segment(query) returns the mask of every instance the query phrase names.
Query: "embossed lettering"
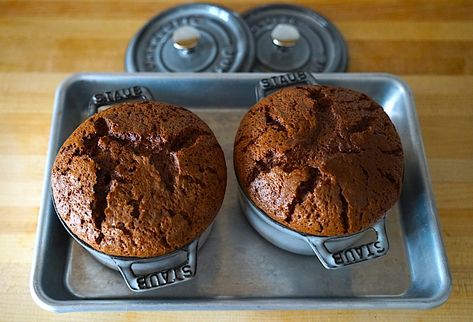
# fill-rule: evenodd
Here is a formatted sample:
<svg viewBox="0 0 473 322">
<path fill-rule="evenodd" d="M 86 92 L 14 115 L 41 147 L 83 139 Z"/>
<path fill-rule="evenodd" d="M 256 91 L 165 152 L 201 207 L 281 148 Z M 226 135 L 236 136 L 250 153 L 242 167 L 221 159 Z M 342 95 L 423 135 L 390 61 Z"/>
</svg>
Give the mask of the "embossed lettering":
<svg viewBox="0 0 473 322">
<path fill-rule="evenodd" d="M 352 249 L 347 249 L 349 250 L 345 250 L 344 254 L 346 258 L 346 259 L 348 262 L 352 262 L 356 261 L 356 258 L 352 251 Z M 351 260 L 350 257 L 348 255 L 349 253 L 351 256 Z"/>
<path fill-rule="evenodd" d="M 283 76 L 281 76 L 280 79 L 280 83 L 281 85 L 285 85 L 289 84 L 289 81 L 287 77 Z"/>
<path fill-rule="evenodd" d="M 113 101 L 113 99 L 111 95 L 111 92 L 106 92 L 104 93 L 106 97 L 106 101 L 109 102 Z"/>
<path fill-rule="evenodd" d="M 129 99 L 140 98 L 143 93 L 142 89 L 138 86 L 134 86 L 136 87 L 122 89 L 114 91 L 109 91 L 102 93 L 97 94 L 93 96 L 93 102 L 97 105 L 104 105 L 110 103 L 121 101 L 125 99 Z"/>
<path fill-rule="evenodd" d="M 137 279 L 138 286 L 140 289 L 144 289 L 148 288 L 147 286 L 145 277 L 142 276 Z"/>
<path fill-rule="evenodd" d="M 381 253 L 385 251 L 384 246 L 383 248 L 381 244 L 380 246 L 381 242 L 380 241 L 376 241 L 374 244 L 374 246 L 377 250 L 377 253 Z"/>
<path fill-rule="evenodd" d="M 339 265 L 343 264 L 343 260 L 341 256 L 341 253 L 336 253 L 332 255 L 333 258 L 336 264 Z"/>
<path fill-rule="evenodd" d="M 193 277 L 193 274 L 191 266 L 186 264 L 186 265 L 176 267 L 171 269 L 149 274 L 145 276 L 141 276 L 136 279 L 139 289 L 146 289 L 159 287 L 185 280 Z"/>
<path fill-rule="evenodd" d="M 288 73 L 287 76 L 290 82 L 294 82 L 298 79 L 297 78 L 296 74 L 292 73 Z"/>
<path fill-rule="evenodd" d="M 174 268 L 176 280 L 181 281 L 187 279 L 183 276 L 181 268 L 176 268 L 175 270 Z"/>
<path fill-rule="evenodd" d="M 167 276 L 166 281 L 168 284 L 173 283 L 176 281 L 176 276 L 175 271 L 176 270 L 172 269 L 169 271 L 168 272 Z"/>
<path fill-rule="evenodd" d="M 260 85 L 261 84 L 263 88 L 267 88 L 271 86 L 271 85 L 268 79 L 263 79 L 260 81 Z"/>
<path fill-rule="evenodd" d="M 137 86 L 135 86 L 134 88 L 133 86 L 134 94 L 135 96 L 142 95 L 143 93 L 141 87 Z"/>
<path fill-rule="evenodd" d="M 160 285 L 159 282 L 159 280 L 157 276 L 153 274 L 149 276 L 150 287 L 156 287 Z"/>
<path fill-rule="evenodd" d="M 371 243 L 370 243 L 366 245 L 368 247 L 366 247 L 368 252 L 368 256 L 370 257 L 375 255 L 374 254 L 371 249 L 370 246 L 373 244 Z"/>
<path fill-rule="evenodd" d="M 166 280 L 167 272 L 165 271 L 158 273 L 157 278 L 158 276 L 159 284 L 161 285 L 165 285 L 167 283 Z"/>
<path fill-rule="evenodd" d="M 181 266 L 181 270 L 183 274 L 183 277 L 191 277 L 193 275 L 191 266 L 190 265 L 186 265 L 182 267 Z"/>
<path fill-rule="evenodd" d="M 331 255 L 336 265 L 348 265 L 357 262 L 363 261 L 368 259 L 372 257 L 379 257 L 385 250 L 380 241 L 364 244 L 357 247 L 350 248 L 340 251 Z M 372 248 L 373 246 L 376 250 L 377 254 L 373 253 Z"/>
<path fill-rule="evenodd" d="M 104 95 L 102 94 L 97 94 L 93 96 L 94 103 L 97 104 L 103 103 L 106 102 L 106 99 Z"/>
<path fill-rule="evenodd" d="M 298 72 L 297 74 L 300 80 L 306 80 L 307 76 L 305 72 Z"/>
<path fill-rule="evenodd" d="M 269 16 L 262 20 L 258 21 L 255 25 L 251 26 L 251 29 L 252 33 L 257 33 L 260 29 L 266 30 L 274 28 L 277 24 L 284 23 L 295 25 L 297 25 L 297 22 L 295 18 L 290 16 L 284 15 L 277 15 L 273 16 Z"/>
<path fill-rule="evenodd" d="M 120 91 L 115 91 L 114 94 L 114 98 L 113 96 L 114 101 L 119 101 L 124 99 L 125 97 L 126 99 L 126 96 L 123 92 L 123 96 L 121 92 L 120 94 Z"/>
<path fill-rule="evenodd" d="M 263 89 L 267 90 L 274 89 L 291 85 L 296 85 L 302 83 L 307 83 L 307 74 L 304 72 L 299 72 L 295 73 L 290 73 L 283 75 L 270 77 L 272 78 L 263 79 L 259 82 Z"/>
<path fill-rule="evenodd" d="M 361 258 L 359 259 L 363 258 L 363 252 L 362 247 L 357 247 L 359 248 L 354 248 L 355 251 L 358 256 L 358 258 Z"/>
</svg>

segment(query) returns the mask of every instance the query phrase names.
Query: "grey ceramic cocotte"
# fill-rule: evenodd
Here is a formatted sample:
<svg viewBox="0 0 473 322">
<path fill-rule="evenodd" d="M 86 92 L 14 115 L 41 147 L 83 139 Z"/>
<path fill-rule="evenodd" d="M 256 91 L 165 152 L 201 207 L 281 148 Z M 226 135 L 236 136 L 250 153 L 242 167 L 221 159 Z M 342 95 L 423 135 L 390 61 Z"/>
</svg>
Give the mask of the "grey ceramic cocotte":
<svg viewBox="0 0 473 322">
<path fill-rule="evenodd" d="M 83 241 L 72 232 L 57 211 L 54 198 L 52 198 L 54 208 L 59 219 L 65 229 L 77 243 L 81 246 L 97 260 L 104 265 L 114 270 L 119 271 L 131 291 L 137 292 L 148 291 L 181 283 L 190 280 L 196 275 L 197 267 L 197 253 L 199 248 L 204 244 L 212 229 L 213 221 L 202 234 L 185 246 L 170 253 L 161 256 L 145 258 L 113 256 L 102 252 L 95 249 Z M 109 107 L 114 104 L 127 101 L 148 100 L 154 99 L 147 87 L 137 86 L 132 87 L 112 90 L 94 94 L 89 101 L 88 114 L 90 116 Z"/>
<path fill-rule="evenodd" d="M 323 266 L 328 269 L 335 269 L 377 258 L 386 255 L 389 249 L 389 245 L 385 225 L 385 216 L 369 228 L 357 233 L 333 237 L 324 237 L 300 233 L 282 225 L 271 218 L 255 205 L 239 185 L 239 200 L 242 210 L 252 227 L 263 237 L 274 245 L 287 251 L 303 255 L 316 256 Z M 269 94 L 281 88 L 291 86 L 317 84 L 316 80 L 310 73 L 296 72 L 262 79 L 256 87 L 256 93 L 257 101 Z M 375 231 L 375 236 L 371 233 L 371 231 Z"/>
</svg>

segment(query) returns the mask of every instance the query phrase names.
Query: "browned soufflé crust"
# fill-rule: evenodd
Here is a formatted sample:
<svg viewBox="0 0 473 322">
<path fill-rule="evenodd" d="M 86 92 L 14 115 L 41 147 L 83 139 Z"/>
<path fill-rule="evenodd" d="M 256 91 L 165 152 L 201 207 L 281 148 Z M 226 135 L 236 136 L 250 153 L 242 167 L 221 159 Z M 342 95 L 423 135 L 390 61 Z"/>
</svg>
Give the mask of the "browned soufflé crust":
<svg viewBox="0 0 473 322">
<path fill-rule="evenodd" d="M 403 172 L 403 153 L 400 139 L 389 117 L 378 104 L 364 94 L 347 89 L 313 85 L 294 87 L 283 89 L 261 100 L 244 116 L 236 136 L 234 151 L 234 163 L 237 175 L 244 191 L 259 208 L 276 221 L 299 232 L 321 236 L 335 236 L 357 232 L 374 224 L 393 206 L 400 196 Z"/>
<path fill-rule="evenodd" d="M 111 255 L 131 257 L 154 257 L 169 253 L 184 246 L 196 238 L 211 224 L 222 203 L 226 186 L 226 167 L 223 152 L 210 128 L 193 113 L 183 108 L 163 103 L 147 101 L 136 103 L 127 103 L 116 105 L 91 117 L 81 124 L 65 142 L 59 151 L 52 169 L 52 189 L 57 211 L 74 234 L 95 249 Z"/>
</svg>

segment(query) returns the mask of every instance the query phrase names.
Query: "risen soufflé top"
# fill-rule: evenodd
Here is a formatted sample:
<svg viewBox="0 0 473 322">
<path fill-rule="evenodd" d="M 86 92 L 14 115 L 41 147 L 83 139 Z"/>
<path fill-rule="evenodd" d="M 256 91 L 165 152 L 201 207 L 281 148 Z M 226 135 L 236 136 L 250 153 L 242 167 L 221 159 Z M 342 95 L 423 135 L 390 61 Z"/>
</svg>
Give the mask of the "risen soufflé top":
<svg viewBox="0 0 473 322">
<path fill-rule="evenodd" d="M 111 255 L 131 257 L 153 257 L 166 254 L 184 246 L 196 238 L 211 224 L 222 203 L 226 186 L 226 168 L 223 152 L 210 128 L 193 113 L 183 108 L 163 103 L 147 101 L 135 103 L 123 103 L 96 114 L 82 123 L 65 142 L 59 151 L 52 169 L 52 190 L 57 211 L 69 228 L 75 235 L 95 249 Z"/>
<path fill-rule="evenodd" d="M 382 217 L 395 203 L 400 195 L 404 165 L 402 148 L 399 136 L 389 117 L 377 103 L 364 94 L 343 88 L 313 85 L 294 87 L 283 89 L 261 100 L 243 117 L 235 139 L 234 154 L 234 163 L 237 176 L 244 192 L 256 205 L 274 220 L 298 232 L 320 236 L 336 236 L 353 233 L 369 227 Z"/>
</svg>

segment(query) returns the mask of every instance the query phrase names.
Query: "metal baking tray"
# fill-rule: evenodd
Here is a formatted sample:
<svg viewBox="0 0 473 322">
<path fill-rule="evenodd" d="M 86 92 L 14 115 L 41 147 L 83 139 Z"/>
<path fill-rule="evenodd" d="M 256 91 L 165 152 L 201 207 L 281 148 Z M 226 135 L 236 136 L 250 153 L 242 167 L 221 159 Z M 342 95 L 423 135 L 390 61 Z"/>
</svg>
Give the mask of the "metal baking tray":
<svg viewBox="0 0 473 322">
<path fill-rule="evenodd" d="M 254 231 L 245 218 L 238 205 L 238 190 L 232 164 L 232 151 L 234 136 L 241 117 L 255 102 L 255 85 L 269 74 L 102 74 L 76 74 L 64 81 L 57 90 L 52 123 L 30 285 L 32 296 L 41 307 L 55 312 L 133 310 L 310 309 L 430 308 L 441 304 L 448 298 L 451 288 L 451 280 L 438 224 L 438 219 L 412 94 L 408 86 L 398 78 L 385 74 L 313 74 L 321 84 L 345 87 L 364 92 L 381 104 L 392 119 L 401 137 L 405 155 L 405 177 L 400 201 L 389 211 L 387 225 L 390 249 L 385 257 L 336 270 L 326 270 L 314 257 L 292 254 L 273 246 Z M 86 116 L 89 101 L 93 94 L 125 88 L 143 85 L 150 90 L 155 99 L 188 107 L 204 119 L 214 131 L 225 152 L 229 178 L 225 199 L 207 243 L 199 252 L 197 276 L 191 281 L 163 289 L 142 293 L 131 293 L 118 273 L 101 265 L 67 235 L 54 212 L 51 201 L 49 179 L 52 162 L 61 144 Z"/>
</svg>

